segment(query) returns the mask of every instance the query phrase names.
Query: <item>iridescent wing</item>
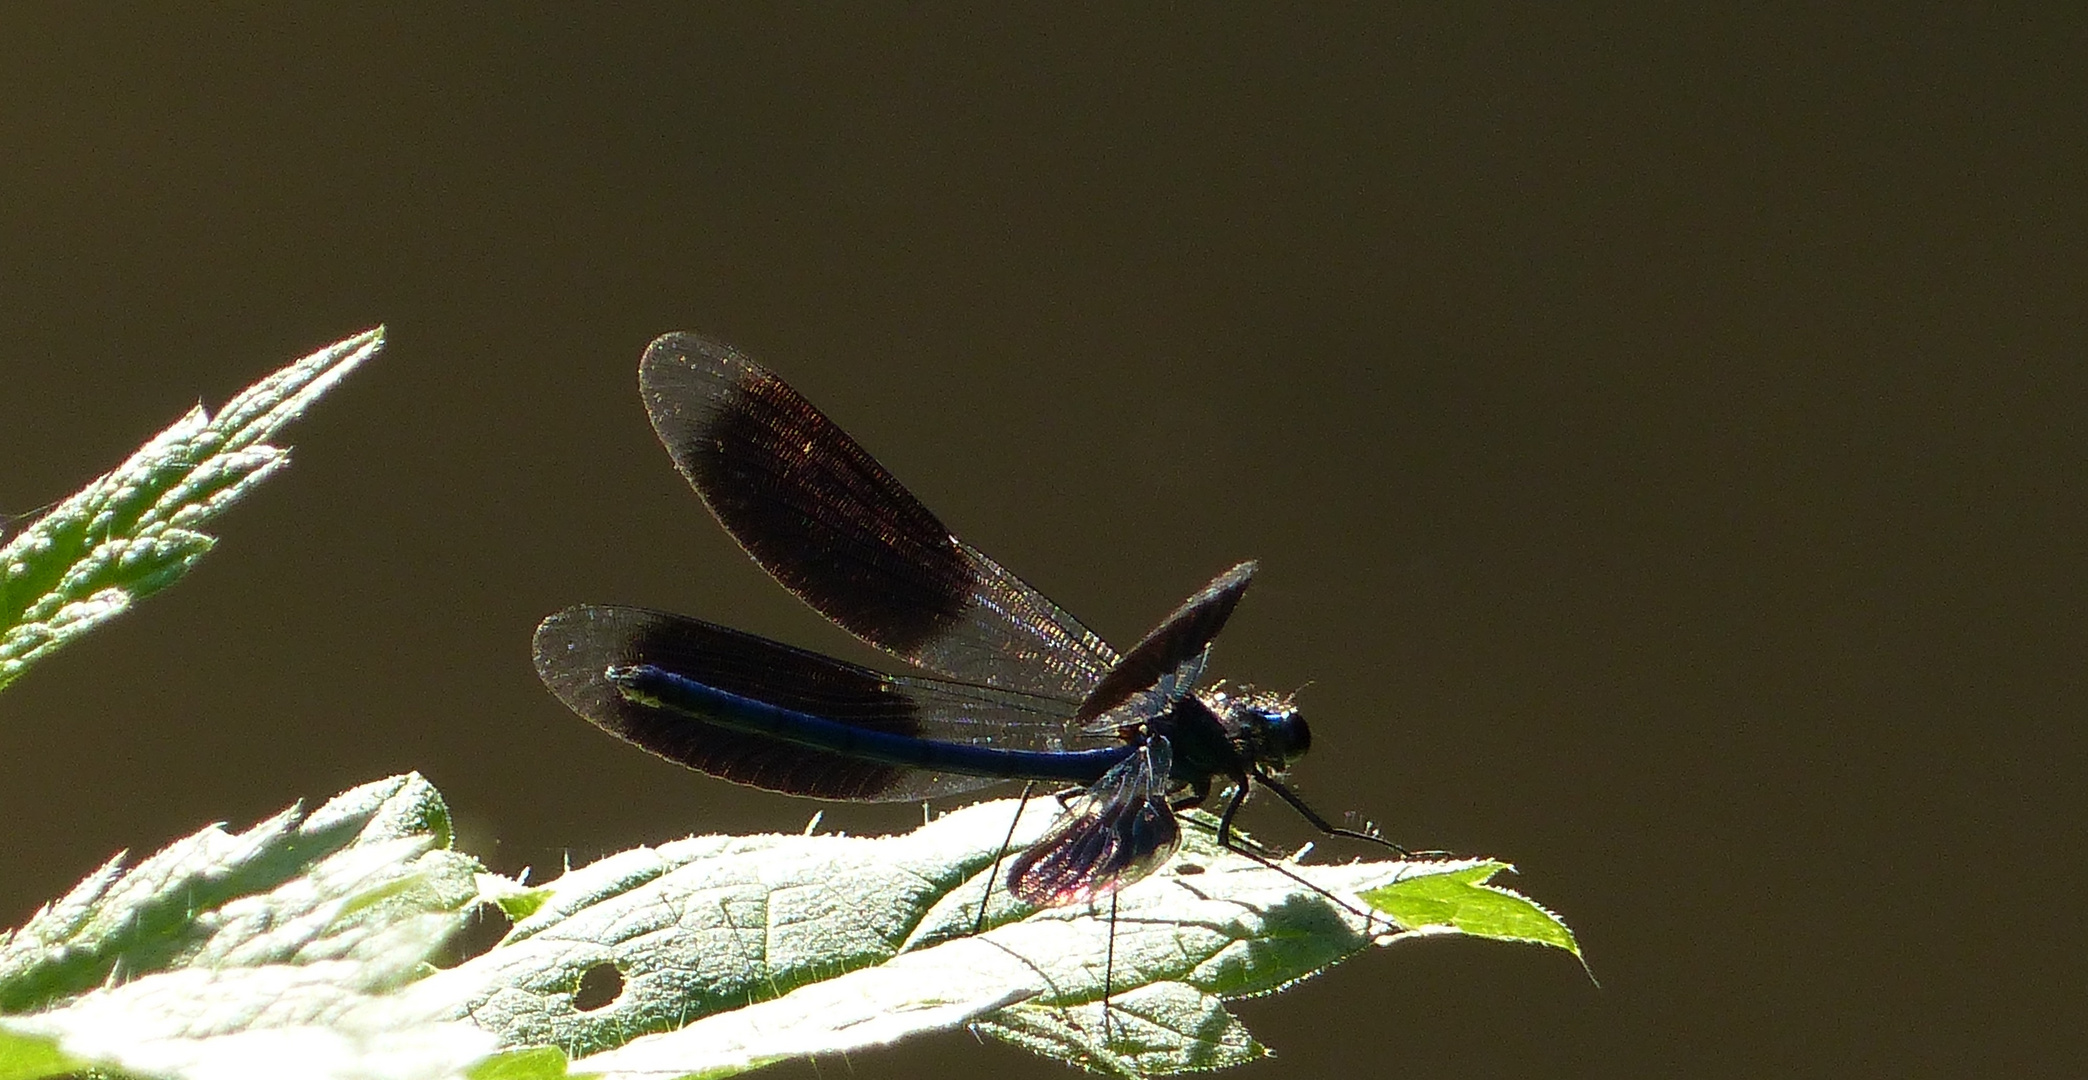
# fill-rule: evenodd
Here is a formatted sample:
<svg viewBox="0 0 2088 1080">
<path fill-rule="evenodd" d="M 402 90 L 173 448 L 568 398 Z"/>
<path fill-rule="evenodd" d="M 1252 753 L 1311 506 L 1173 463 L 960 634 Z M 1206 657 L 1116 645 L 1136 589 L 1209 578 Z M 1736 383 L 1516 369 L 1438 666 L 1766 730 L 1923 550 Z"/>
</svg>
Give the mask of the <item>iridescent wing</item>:
<svg viewBox="0 0 2088 1080">
<path fill-rule="evenodd" d="M 628 607 L 584 605 L 545 618 L 534 636 L 534 661 L 541 679 L 571 710 L 613 734 L 669 760 L 723 779 L 794 795 L 842 801 L 909 801 L 968 791 L 1003 781 L 882 764 L 703 722 L 685 713 L 628 700 L 604 677 L 608 668 L 650 664 L 720 690 L 874 731 L 971 746 L 1050 751 L 1105 742 L 1067 729 L 1072 704 L 1053 698 L 931 679 L 893 676 L 685 616 Z"/>
<path fill-rule="evenodd" d="M 874 646 L 952 680 L 1074 701 L 1084 700 L 1119 659 L 1109 646 L 1062 609 L 950 532 L 936 517 L 841 429 L 777 376 L 730 347 L 689 333 L 674 333 L 653 341 L 640 363 L 640 389 L 653 425 L 675 463 L 721 523 L 761 567 L 815 610 Z"/>
<path fill-rule="evenodd" d="M 1041 908 L 1102 898 L 1145 877 L 1165 863 L 1179 844 L 1179 826 L 1166 796 L 1172 756 L 1167 738 L 1155 735 L 1090 787 L 1050 832 L 1015 859 L 1006 878 L 1009 891 L 1021 901 Z"/>
<path fill-rule="evenodd" d="M 1092 731 L 1128 726 L 1161 714 L 1193 690 L 1203 671 L 1211 643 L 1223 627 L 1251 580 L 1258 564 L 1249 560 L 1234 566 L 1184 602 L 1099 681 L 1075 712 L 1074 722 Z"/>
</svg>

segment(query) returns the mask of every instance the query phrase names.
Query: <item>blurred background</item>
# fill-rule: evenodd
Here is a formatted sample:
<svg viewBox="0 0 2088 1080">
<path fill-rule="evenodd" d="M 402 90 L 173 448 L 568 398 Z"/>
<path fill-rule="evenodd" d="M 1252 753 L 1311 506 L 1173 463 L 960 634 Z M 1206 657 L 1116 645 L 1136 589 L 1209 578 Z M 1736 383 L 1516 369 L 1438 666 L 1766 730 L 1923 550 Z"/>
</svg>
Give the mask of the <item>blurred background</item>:
<svg viewBox="0 0 2088 1080">
<path fill-rule="evenodd" d="M 2084 395 L 2083 26 L 1979 15 L 1566 14 L 1541 7 L 1050 15 L 416 5 L 409 14 L 11 7 L 0 55 L 0 513 L 24 514 L 73 491 L 200 400 L 212 407 L 279 364 L 382 321 L 390 347 L 290 432 L 296 464 L 221 521 L 222 545 L 189 578 L 0 693 L 0 925 L 15 925 L 110 856 L 417 768 L 447 793 L 466 845 L 503 872 L 558 867 L 693 832 L 799 830 L 817 806 L 685 773 L 598 733 L 539 688 L 527 651 L 538 618 L 580 600 L 664 606 L 858 660 L 873 657 L 766 579 L 712 521 L 654 441 L 634 389 L 637 355 L 658 332 L 700 329 L 762 357 L 855 435 L 953 528 L 1122 646 L 1235 559 L 1263 569 L 1217 651 L 1218 674 L 1302 692 L 1317 748 L 1294 775 L 1322 811 L 1362 813 L 1404 844 L 1501 857 L 1580 933 L 1601 988 L 1562 953 L 1442 939 L 1374 954 L 1239 1011 L 1280 1056 L 1241 1073 L 1273 1077 L 1445 1062 L 1472 1076 L 2078 1075 L 2081 919 L 2063 900 L 2080 881 Z M 955 1034 L 776 1076 L 1068 1075 L 1063 1067 Z M 869 832 L 918 822 L 908 808 L 827 807 L 827 826 Z M 1258 801 L 1249 828 L 1285 844 L 1310 834 L 1282 806 Z"/>
</svg>

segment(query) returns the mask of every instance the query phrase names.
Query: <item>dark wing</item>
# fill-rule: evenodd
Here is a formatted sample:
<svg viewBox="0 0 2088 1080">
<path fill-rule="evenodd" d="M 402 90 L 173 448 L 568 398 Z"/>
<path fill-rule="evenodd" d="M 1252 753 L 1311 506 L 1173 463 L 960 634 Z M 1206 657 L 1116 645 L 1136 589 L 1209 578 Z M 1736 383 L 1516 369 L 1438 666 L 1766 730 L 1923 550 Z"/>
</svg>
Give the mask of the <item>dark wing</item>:
<svg viewBox="0 0 2088 1080">
<path fill-rule="evenodd" d="M 725 691 L 870 730 L 974 746 L 1053 751 L 1067 748 L 1069 704 L 1055 699 L 927 679 L 896 677 L 688 617 L 636 608 L 583 605 L 545 618 L 534 636 L 534 661 L 541 679 L 555 695 L 584 719 L 659 756 L 723 779 L 793 795 L 844 801 L 908 801 L 968 791 L 1001 781 L 990 778 L 942 774 L 863 760 L 708 724 L 679 712 L 628 701 L 603 675 L 611 666 L 652 665 Z M 1073 743 L 1095 746 L 1097 739 L 1074 733 Z"/>
<path fill-rule="evenodd" d="M 1096 685 L 1075 714 L 1076 722 L 1086 724 L 1107 717 L 1110 724 L 1122 717 L 1126 726 L 1159 714 L 1192 690 L 1201 675 L 1210 644 L 1226 622 L 1250 582 L 1258 564 L 1249 560 L 1234 566 L 1191 597 L 1140 642 Z"/>
<path fill-rule="evenodd" d="M 946 527 L 851 438 L 778 377 L 731 348 L 690 333 L 665 334 L 648 346 L 640 365 L 640 389 L 654 427 L 676 464 L 720 522 L 764 569 L 810 606 L 865 641 L 918 666 L 964 682 L 1080 701 L 1117 661 L 1113 650 L 1068 614 L 977 550 L 951 536 Z"/>
<path fill-rule="evenodd" d="M 1047 835 L 1015 858 L 1006 881 L 1011 895 L 1038 908 L 1058 906 L 1105 897 L 1145 877 L 1165 863 L 1179 843 L 1179 827 L 1167 798 L 1166 788 L 1171 767 L 1171 752 L 1167 738 L 1157 735 L 1107 773 L 1074 803 L 1066 816 Z"/>
</svg>

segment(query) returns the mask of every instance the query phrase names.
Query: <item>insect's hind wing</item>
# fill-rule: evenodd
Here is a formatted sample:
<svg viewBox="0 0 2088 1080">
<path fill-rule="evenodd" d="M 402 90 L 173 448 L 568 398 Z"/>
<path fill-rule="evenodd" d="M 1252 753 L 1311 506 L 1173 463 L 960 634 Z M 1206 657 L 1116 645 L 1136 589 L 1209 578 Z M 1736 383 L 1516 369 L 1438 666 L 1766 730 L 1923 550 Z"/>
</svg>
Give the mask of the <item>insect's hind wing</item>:
<svg viewBox="0 0 2088 1080">
<path fill-rule="evenodd" d="M 727 780 L 793 795 L 841 801 L 908 801 L 964 792 L 1001 782 L 993 778 L 938 773 L 854 758 L 739 729 L 710 724 L 688 714 L 627 699 L 605 676 L 609 668 L 650 665 L 727 692 L 874 731 L 940 741 L 1028 750 L 1058 750 L 1094 740 L 1068 730 L 1069 703 L 1027 695 L 918 678 L 900 678 L 686 616 L 632 607 L 582 604 L 545 618 L 534 636 L 534 661 L 541 680 L 566 706 L 604 730 L 666 759 Z"/>
<path fill-rule="evenodd" d="M 1065 817 L 1044 837 L 1024 851 L 1009 867 L 1008 890 L 1021 901 L 1040 907 L 1060 906 L 1106 897 L 1154 872 L 1172 856 L 1180 841 L 1179 827 L 1167 796 L 1172 751 L 1165 736 L 1154 736 L 1101 778 L 1070 806 Z"/>
</svg>

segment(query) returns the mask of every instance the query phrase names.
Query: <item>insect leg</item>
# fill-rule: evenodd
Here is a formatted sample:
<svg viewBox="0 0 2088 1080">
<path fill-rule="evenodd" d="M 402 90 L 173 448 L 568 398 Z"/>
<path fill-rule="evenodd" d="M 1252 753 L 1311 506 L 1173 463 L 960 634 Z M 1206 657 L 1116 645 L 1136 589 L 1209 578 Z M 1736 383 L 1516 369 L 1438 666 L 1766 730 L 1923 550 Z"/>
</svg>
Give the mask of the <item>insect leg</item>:
<svg viewBox="0 0 2088 1080">
<path fill-rule="evenodd" d="M 1429 856 L 1440 857 L 1451 853 L 1439 851 L 1413 852 L 1394 842 L 1365 832 L 1334 826 L 1314 811 L 1282 783 L 1258 772 L 1255 778 L 1285 801 L 1311 824 L 1325 834 L 1361 840 L 1384 847 L 1403 857 Z"/>
<path fill-rule="evenodd" d="M 1105 1047 L 1111 1043 L 1110 1013 L 1110 1001 L 1113 990 L 1113 971 L 1115 940 L 1118 906 L 1118 893 L 1113 891 L 1110 895 L 1111 908 L 1106 953 L 1104 993 L 1102 999 L 1102 1016 L 1103 1040 Z"/>
<path fill-rule="evenodd" d="M 1008 831 L 997 851 L 991 867 L 986 877 L 986 890 L 982 896 L 973 931 L 975 935 L 983 930 L 993 885 L 999 874 L 999 869 L 1012 843 L 1012 839 L 1028 800 L 1031 796 L 1035 782 L 1030 780 L 1024 784 L 1016 812 L 1011 820 Z"/>
</svg>

